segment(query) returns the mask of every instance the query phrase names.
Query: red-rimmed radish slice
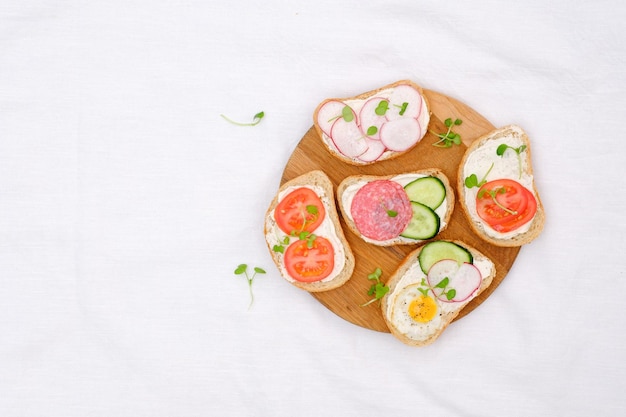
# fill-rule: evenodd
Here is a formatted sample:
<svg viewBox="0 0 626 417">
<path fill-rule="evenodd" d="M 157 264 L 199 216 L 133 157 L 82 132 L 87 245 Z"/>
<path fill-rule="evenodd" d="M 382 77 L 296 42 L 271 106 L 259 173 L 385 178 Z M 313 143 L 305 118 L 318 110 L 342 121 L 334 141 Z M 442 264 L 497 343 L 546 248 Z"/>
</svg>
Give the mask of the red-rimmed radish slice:
<svg viewBox="0 0 626 417">
<path fill-rule="evenodd" d="M 389 98 L 389 110 L 386 115 L 388 120 L 394 120 L 402 118 L 418 118 L 422 109 L 422 97 L 418 90 L 408 85 L 399 85 L 394 88 Z M 404 103 L 407 103 L 405 108 L 403 114 L 399 114 Z"/>
<path fill-rule="evenodd" d="M 362 107 L 359 114 L 359 119 L 362 132 L 372 139 L 380 140 L 380 129 L 383 123 L 387 121 L 385 114 L 386 112 L 381 115 L 377 114 L 376 111 L 381 102 L 388 100 L 380 97 L 374 97 L 366 101 Z M 370 135 L 370 130 L 374 132 Z"/>
<path fill-rule="evenodd" d="M 365 140 L 368 145 L 367 151 L 360 155 L 358 159 L 364 162 L 372 162 L 378 160 L 382 155 L 385 152 L 386 148 L 380 140 L 376 140 L 365 137 Z"/>
<path fill-rule="evenodd" d="M 444 259 L 435 263 L 428 272 L 427 276 L 427 280 L 433 291 L 439 300 L 447 302 L 462 302 L 474 295 L 481 285 L 482 280 L 482 276 L 479 270 L 473 264 L 465 263 L 459 264 L 456 260 L 448 259 Z M 456 294 L 450 299 L 444 294 L 444 290 L 446 293 L 453 288 Z M 448 278 L 448 283 L 443 289 L 436 286 L 446 278 Z"/>
<path fill-rule="evenodd" d="M 380 139 L 387 148 L 393 151 L 405 151 L 417 143 L 422 137 L 422 130 L 418 121 L 413 118 L 403 118 L 387 122 L 382 125 L 380 131 Z"/>
<path fill-rule="evenodd" d="M 346 104 L 340 101 L 336 100 L 330 100 L 322 104 L 318 111 L 317 116 L 317 123 L 319 127 L 326 135 L 330 136 L 332 126 L 338 118 L 342 117 L 342 111 Z"/>
<path fill-rule="evenodd" d="M 338 151 L 342 154 L 350 158 L 354 158 L 360 156 L 368 150 L 368 145 L 356 122 L 356 116 L 351 122 L 346 122 L 344 118 L 340 117 L 334 122 L 330 133 L 330 137 Z"/>
</svg>

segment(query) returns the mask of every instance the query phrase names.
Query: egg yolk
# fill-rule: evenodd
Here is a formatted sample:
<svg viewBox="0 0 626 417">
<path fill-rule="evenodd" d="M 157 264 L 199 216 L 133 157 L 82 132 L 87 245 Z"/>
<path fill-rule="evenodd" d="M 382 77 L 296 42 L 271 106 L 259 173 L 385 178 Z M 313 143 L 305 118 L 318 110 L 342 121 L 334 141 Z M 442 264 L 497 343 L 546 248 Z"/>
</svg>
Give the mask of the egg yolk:
<svg viewBox="0 0 626 417">
<path fill-rule="evenodd" d="M 433 298 L 423 295 L 411 301 L 408 308 L 408 312 L 411 318 L 416 321 L 421 323 L 425 323 L 431 321 L 434 317 L 437 311 L 437 305 Z"/>
</svg>

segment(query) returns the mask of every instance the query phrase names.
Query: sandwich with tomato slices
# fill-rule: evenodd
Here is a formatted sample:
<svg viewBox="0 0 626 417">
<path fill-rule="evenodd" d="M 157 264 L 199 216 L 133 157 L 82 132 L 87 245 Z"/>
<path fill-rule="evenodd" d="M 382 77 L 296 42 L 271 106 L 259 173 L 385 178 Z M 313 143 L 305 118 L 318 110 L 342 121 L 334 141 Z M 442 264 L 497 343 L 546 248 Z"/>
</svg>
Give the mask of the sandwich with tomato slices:
<svg viewBox="0 0 626 417">
<path fill-rule="evenodd" d="M 498 246 L 509 247 L 517 247 L 529 243 L 539 236 L 543 229 L 545 221 L 545 213 L 534 179 L 529 138 L 522 128 L 516 125 L 509 125 L 491 132 L 475 140 L 467 149 L 460 163 L 458 177 L 459 202 L 476 234 L 486 241 Z"/>
<path fill-rule="evenodd" d="M 324 172 L 315 169 L 283 184 L 272 201 L 266 213 L 264 229 L 265 239 L 273 260 L 283 277 L 294 286 L 310 292 L 328 291 L 339 287 L 349 280 L 354 269 L 355 259 L 341 227 L 336 207 L 332 182 Z"/>
</svg>

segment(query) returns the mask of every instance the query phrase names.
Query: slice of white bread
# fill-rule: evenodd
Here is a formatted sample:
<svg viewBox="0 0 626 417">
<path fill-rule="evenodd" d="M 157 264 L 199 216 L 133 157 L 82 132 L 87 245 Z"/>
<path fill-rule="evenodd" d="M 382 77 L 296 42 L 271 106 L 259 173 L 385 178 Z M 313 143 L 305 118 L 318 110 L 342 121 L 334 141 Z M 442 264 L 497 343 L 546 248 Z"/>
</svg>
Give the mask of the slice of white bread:
<svg viewBox="0 0 626 417">
<path fill-rule="evenodd" d="M 407 245 L 413 245 L 422 243 L 424 241 L 400 236 L 391 239 L 381 240 L 375 240 L 367 237 L 362 234 L 357 227 L 351 212 L 352 199 L 357 191 L 366 184 L 373 181 L 382 180 L 391 180 L 397 182 L 403 186 L 415 179 L 422 177 L 435 177 L 439 179 L 444 186 L 446 193 L 444 202 L 435 211 L 440 219 L 440 224 L 438 234 L 447 228 L 455 205 L 455 194 L 446 175 L 438 169 L 433 168 L 429 169 L 419 170 L 403 173 L 383 176 L 361 175 L 355 175 L 346 177 L 339 185 L 337 189 L 337 198 L 340 210 L 347 225 L 350 230 L 362 239 L 369 243 L 380 246 Z"/>
<path fill-rule="evenodd" d="M 545 219 L 545 212 L 535 184 L 531 159 L 531 150 L 529 138 L 522 128 L 516 125 L 509 125 L 493 131 L 475 140 L 467 149 L 460 163 L 458 173 L 458 184 L 459 202 L 473 230 L 479 237 L 492 244 L 505 247 L 517 247 L 529 243 L 539 236 L 544 227 Z M 504 178 L 513 180 L 521 184 L 534 196 L 536 203 L 536 212 L 533 218 L 520 228 L 502 234 L 488 224 L 478 215 L 476 207 L 476 199 L 479 187 L 467 187 L 465 180 L 473 173 L 478 180 L 490 181 Z M 497 148 L 504 143 L 512 148 L 518 148 L 524 145 L 524 150 L 518 153 L 513 149 L 507 149 L 501 157 L 497 153 Z"/>
<path fill-rule="evenodd" d="M 283 184 L 270 204 L 265 216 L 264 233 L 266 242 L 273 260 L 281 274 L 288 282 L 297 287 L 310 292 L 328 291 L 339 287 L 348 281 L 352 275 L 355 264 L 354 256 L 344 234 L 340 224 L 335 202 L 333 184 L 327 175 L 322 170 L 315 170 L 306 173 Z M 332 243 L 335 252 L 334 259 L 334 267 L 332 273 L 321 281 L 309 282 L 298 281 L 289 275 L 285 266 L 284 252 L 275 250 L 276 245 L 287 247 L 299 240 L 299 236 L 289 236 L 277 226 L 274 212 L 281 199 L 291 191 L 301 187 L 306 187 L 314 190 L 323 204 L 326 212 L 324 220 L 312 233 L 318 236 L 323 237 Z M 289 241 L 288 245 L 283 245 L 286 237 Z"/>
<path fill-rule="evenodd" d="M 420 282 L 427 276 L 420 268 L 419 255 L 426 244 L 411 252 L 400 265 L 386 284 L 389 288 L 388 293 L 382 298 L 381 307 L 383 317 L 392 335 L 404 343 L 411 346 L 425 346 L 434 342 L 467 304 L 490 286 L 496 274 L 495 265 L 489 258 L 474 248 L 461 241 L 448 241 L 460 246 L 470 252 L 473 258 L 473 264 L 481 273 L 482 279 L 478 288 L 470 297 L 463 301 L 451 303 L 443 301 L 437 301 L 437 310 L 433 319 L 429 322 L 423 323 L 411 318 L 408 312 L 409 306 L 406 299 L 396 298 L 402 294 L 411 294 L 411 288 L 419 287 L 426 289 Z M 435 301 L 434 293 L 429 290 L 428 295 Z M 419 297 L 421 292 L 414 291 Z M 415 299 L 409 296 L 408 300 Z"/>
<path fill-rule="evenodd" d="M 426 135 L 430 118 L 430 107 L 422 88 L 411 80 L 401 80 L 377 89 L 347 98 L 330 98 L 323 101 L 317 106 L 313 114 L 314 126 L 323 144 L 333 156 L 349 164 L 356 165 L 365 165 L 397 157 L 410 150 Z M 381 100 L 388 102 L 386 109 L 377 107 Z"/>
</svg>

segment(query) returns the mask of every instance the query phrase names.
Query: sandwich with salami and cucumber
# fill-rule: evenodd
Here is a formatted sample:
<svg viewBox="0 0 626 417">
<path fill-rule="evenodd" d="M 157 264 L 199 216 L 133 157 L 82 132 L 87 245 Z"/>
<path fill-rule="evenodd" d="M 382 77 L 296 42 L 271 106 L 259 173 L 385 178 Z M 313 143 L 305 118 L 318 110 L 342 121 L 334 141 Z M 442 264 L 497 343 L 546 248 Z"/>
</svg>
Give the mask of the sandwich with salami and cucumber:
<svg viewBox="0 0 626 417">
<path fill-rule="evenodd" d="M 361 238 L 369 243 L 382 246 L 417 244 L 433 238 L 446 229 L 454 208 L 455 197 L 447 177 L 439 169 L 429 169 L 384 176 L 356 175 L 345 178 L 339 185 L 337 191 L 339 206 L 348 227 Z"/>
</svg>

